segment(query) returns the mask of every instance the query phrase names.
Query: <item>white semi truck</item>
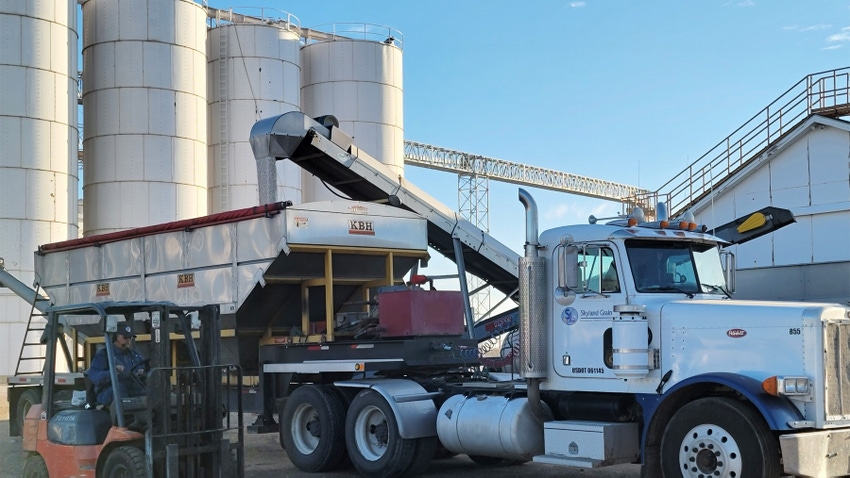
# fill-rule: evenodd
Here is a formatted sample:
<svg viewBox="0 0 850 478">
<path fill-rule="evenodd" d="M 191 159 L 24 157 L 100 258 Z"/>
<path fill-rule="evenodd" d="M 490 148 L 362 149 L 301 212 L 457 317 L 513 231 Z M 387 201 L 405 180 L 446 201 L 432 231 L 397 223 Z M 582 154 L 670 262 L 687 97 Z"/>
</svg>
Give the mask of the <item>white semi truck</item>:
<svg viewBox="0 0 850 478">
<path fill-rule="evenodd" d="M 517 261 L 521 381 L 460 383 L 433 377 L 367 375 L 358 380 L 338 380 L 330 387 L 343 394 L 343 412 L 312 415 L 334 422 L 332 439 L 345 444 L 356 466 L 364 473 L 393 472 L 406 440 L 434 437 L 450 452 L 467 454 L 480 461 L 511 463 L 527 460 L 585 468 L 641 461 L 645 476 L 685 477 L 840 476 L 850 473 L 850 308 L 836 304 L 734 301 L 728 289 L 735 266 L 722 267 L 720 248 L 727 243 L 687 217 L 668 219 L 660 206 L 656 221 L 646 222 L 639 214 L 602 224 L 564 226 L 537 234 L 537 209 L 530 195 L 521 190 L 519 196 L 527 210 L 525 255 Z M 326 119 L 320 124 L 296 112 L 258 122 L 252 131 L 252 144 L 260 167 L 282 158 L 290 159 L 354 199 L 394 203 L 429 218 L 434 209 L 422 206 L 421 196 L 364 153 Z M 303 410 L 320 408 L 300 395 L 285 402 L 280 430 L 290 457 L 334 447 L 300 447 L 313 441 L 304 436 Z M 756 236 L 766 231 L 771 217 L 758 213 L 717 231 L 725 237 Z M 487 264 L 488 250 L 478 248 L 479 254 L 455 253 L 459 263 Z M 444 230 L 458 245 L 463 231 Z"/>
<path fill-rule="evenodd" d="M 528 193 L 518 193 L 527 211 L 525 252 L 522 258 L 397 176 L 363 152 L 327 117 L 318 122 L 294 112 L 257 122 L 251 138 L 260 171 L 262 208 L 46 246 L 37 251 L 36 266 L 41 285 L 53 301 L 166 300 L 182 306 L 217 304 L 222 312 L 223 354 L 233 353 L 247 374 L 257 374 L 262 405 L 255 430 L 277 431 L 289 459 L 304 471 L 327 472 L 350 460 L 361 474 L 372 476 L 412 475 L 425 469 L 432 458 L 446 452 L 466 454 L 480 464 L 508 465 L 531 461 L 586 468 L 640 462 L 645 477 L 720 477 L 835 476 L 850 474 L 850 308 L 834 304 L 734 301 L 728 288 L 734 267 L 722 267 L 720 248 L 731 234 L 710 234 L 687 217 L 646 221 L 638 215 L 601 223 L 561 227 L 538 234 L 536 205 Z M 275 202 L 274 160 L 290 159 L 354 200 L 292 206 Z M 472 323 L 465 276 L 469 270 L 516 301 L 519 309 L 482 323 Z M 511 373 L 482 368 L 477 346 L 480 341 L 518 327 L 518 363 Z M 419 268 L 427 259 L 429 246 L 457 262 L 461 293 L 422 286 Z M 772 214 L 756 214 L 731 228 L 732 234 L 759 234 L 769 229 Z"/>
</svg>

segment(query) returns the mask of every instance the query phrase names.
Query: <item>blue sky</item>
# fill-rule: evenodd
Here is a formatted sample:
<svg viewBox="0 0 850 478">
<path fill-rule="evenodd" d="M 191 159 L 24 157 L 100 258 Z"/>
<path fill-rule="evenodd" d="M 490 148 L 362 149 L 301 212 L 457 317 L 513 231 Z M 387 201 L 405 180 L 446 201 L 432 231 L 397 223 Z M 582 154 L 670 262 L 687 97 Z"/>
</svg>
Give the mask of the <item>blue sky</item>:
<svg viewBox="0 0 850 478">
<path fill-rule="evenodd" d="M 404 33 L 404 83 L 405 139 L 655 189 L 687 166 L 808 74 L 850 66 L 850 0 L 550 1 L 457 0 L 401 1 L 254 1 L 250 4 L 276 8 L 296 15 L 305 27 L 337 22 L 366 22 L 390 26 Z M 541 230 L 561 224 L 587 221 L 588 214 L 611 215 L 619 212 L 619 204 L 532 189 L 540 209 Z M 516 199 L 516 185 L 490 181 L 490 228 L 492 235 L 519 252 L 524 238 L 522 208 Z M 406 178 L 453 208 L 457 208 L 457 176 L 408 166 Z M 210 1 L 217 8 L 238 7 L 224 0 Z"/>
</svg>

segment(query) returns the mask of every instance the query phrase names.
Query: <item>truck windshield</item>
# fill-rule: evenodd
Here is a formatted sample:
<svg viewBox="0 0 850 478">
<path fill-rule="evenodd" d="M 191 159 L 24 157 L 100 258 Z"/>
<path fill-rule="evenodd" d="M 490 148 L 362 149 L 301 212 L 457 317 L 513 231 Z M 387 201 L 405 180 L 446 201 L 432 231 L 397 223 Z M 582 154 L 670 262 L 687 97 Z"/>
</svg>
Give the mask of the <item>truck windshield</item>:
<svg viewBox="0 0 850 478">
<path fill-rule="evenodd" d="M 654 293 L 680 292 L 692 296 L 698 293 L 726 295 L 724 276 L 716 247 L 699 243 L 642 241 L 626 241 L 626 248 L 637 292 Z"/>
</svg>

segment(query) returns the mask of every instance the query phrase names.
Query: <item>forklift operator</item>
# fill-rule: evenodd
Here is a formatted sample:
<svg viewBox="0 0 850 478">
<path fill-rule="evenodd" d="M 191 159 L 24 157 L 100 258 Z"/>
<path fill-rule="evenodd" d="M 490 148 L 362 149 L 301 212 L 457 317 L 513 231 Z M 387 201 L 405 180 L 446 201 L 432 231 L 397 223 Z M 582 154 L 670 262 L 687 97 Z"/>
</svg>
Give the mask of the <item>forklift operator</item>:
<svg viewBox="0 0 850 478">
<path fill-rule="evenodd" d="M 120 326 L 118 331 L 113 335 L 113 356 L 115 360 L 115 367 L 118 377 L 118 388 L 121 398 L 128 397 L 142 396 L 146 394 L 145 388 L 140 379 L 146 372 L 146 360 L 138 353 L 131 348 L 131 340 L 136 336 L 128 323 Z M 113 400 L 113 390 L 111 386 L 109 366 L 106 347 L 104 347 L 95 354 L 88 372 L 89 380 L 93 383 L 98 403 L 102 405 L 110 405 Z"/>
</svg>

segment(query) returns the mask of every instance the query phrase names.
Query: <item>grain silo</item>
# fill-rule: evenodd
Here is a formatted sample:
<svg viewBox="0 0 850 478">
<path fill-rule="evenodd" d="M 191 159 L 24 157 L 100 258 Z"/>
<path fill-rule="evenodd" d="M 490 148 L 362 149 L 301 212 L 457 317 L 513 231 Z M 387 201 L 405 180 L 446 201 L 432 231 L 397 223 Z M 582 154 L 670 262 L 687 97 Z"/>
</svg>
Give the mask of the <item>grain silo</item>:
<svg viewBox="0 0 850 478">
<path fill-rule="evenodd" d="M 206 12 L 201 5 L 185 0 L 87 0 L 82 3 L 83 25 L 83 104 L 86 121 L 84 132 L 84 196 L 85 236 L 204 215 L 208 210 L 207 187 Z"/>
<path fill-rule="evenodd" d="M 403 175 L 403 122 L 402 33 L 389 27 L 360 23 L 336 24 L 314 30 L 304 30 L 302 35 L 307 43 L 301 49 L 302 73 L 301 103 L 303 112 L 312 117 L 331 114 L 339 120 L 341 129 L 354 137 L 357 146 L 397 172 L 399 176 Z M 315 181 L 305 181 L 305 201 L 335 198 L 324 186 Z"/>
<path fill-rule="evenodd" d="M 33 252 L 39 244 L 70 239 L 77 235 L 77 101 L 77 3 L 69 0 L 3 0 L 0 4 L 0 134 L 0 255 L 5 261 L 5 268 L 24 283 L 31 284 L 34 279 Z M 22 336 L 31 307 L 5 288 L 0 288 L 0 337 L 4 338 L 0 353 L 0 375 L 14 373 Z"/>
<path fill-rule="evenodd" d="M 250 129 L 257 120 L 300 109 L 300 26 L 297 18 L 290 14 L 272 9 L 245 9 L 234 11 L 211 10 L 212 27 L 209 32 L 207 46 L 209 91 L 209 183 L 211 213 L 258 205 L 257 173 L 254 157 L 249 143 Z M 301 168 L 289 162 L 279 161 L 277 165 L 278 199 L 301 203 Z"/>
</svg>

